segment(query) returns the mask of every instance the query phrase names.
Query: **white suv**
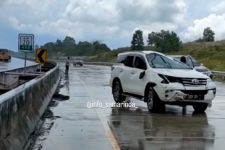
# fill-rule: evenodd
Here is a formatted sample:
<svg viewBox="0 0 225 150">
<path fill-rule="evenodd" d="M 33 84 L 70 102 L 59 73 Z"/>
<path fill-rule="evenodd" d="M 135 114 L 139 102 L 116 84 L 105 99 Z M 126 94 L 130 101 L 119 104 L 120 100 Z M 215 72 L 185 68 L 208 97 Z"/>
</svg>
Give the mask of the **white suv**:
<svg viewBox="0 0 225 150">
<path fill-rule="evenodd" d="M 183 106 L 188 105 L 192 105 L 196 112 L 204 112 L 209 104 L 210 106 L 216 94 L 216 86 L 209 77 L 201 73 L 196 71 L 184 64 L 160 53 L 152 51 L 144 51 L 140 52 L 127 52 L 119 54 L 117 60 L 117 64 L 112 66 L 112 70 L 110 83 L 112 88 L 112 92 L 115 102 L 119 103 L 124 101 L 128 97 L 132 97 L 140 99 L 147 103 L 149 111 L 157 112 L 161 112 L 165 110 L 165 104 L 174 104 Z"/>
</svg>

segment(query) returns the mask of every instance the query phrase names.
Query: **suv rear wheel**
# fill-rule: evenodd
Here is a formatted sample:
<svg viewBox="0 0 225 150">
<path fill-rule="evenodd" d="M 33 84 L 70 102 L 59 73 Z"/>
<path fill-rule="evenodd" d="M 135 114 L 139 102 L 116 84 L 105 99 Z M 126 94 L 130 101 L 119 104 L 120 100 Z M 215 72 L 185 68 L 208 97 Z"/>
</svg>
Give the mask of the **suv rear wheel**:
<svg viewBox="0 0 225 150">
<path fill-rule="evenodd" d="M 153 88 L 154 87 L 150 87 L 146 90 L 148 90 L 145 96 L 146 96 L 147 107 L 148 107 L 149 112 L 164 112 L 165 110 L 165 104 L 161 101 L 160 100 L 157 95 Z"/>
<path fill-rule="evenodd" d="M 126 97 L 121 94 L 123 93 L 122 88 L 120 82 L 117 80 L 116 80 L 113 85 L 113 89 L 112 90 L 113 96 L 116 103 L 120 103 L 124 101 L 126 98 Z"/>
<path fill-rule="evenodd" d="M 193 107 L 195 111 L 195 112 L 202 113 L 207 109 L 208 105 L 207 103 L 200 103 L 198 104 L 194 104 Z"/>
</svg>

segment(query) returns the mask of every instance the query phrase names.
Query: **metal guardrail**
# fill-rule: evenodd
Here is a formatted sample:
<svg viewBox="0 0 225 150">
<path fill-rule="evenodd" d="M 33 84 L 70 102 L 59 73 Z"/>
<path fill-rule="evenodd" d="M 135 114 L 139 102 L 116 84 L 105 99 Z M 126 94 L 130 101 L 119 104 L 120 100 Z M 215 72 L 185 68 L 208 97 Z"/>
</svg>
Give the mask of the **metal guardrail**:
<svg viewBox="0 0 225 150">
<path fill-rule="evenodd" d="M 111 66 L 115 63 L 109 62 L 84 62 L 84 64 L 89 65 L 100 65 L 107 66 Z M 215 76 L 222 77 L 224 80 L 225 78 L 225 71 L 211 71 L 214 77 Z M 58 62 L 61 60 L 57 60 Z M 64 62 L 63 60 L 62 62 Z"/>
<path fill-rule="evenodd" d="M 98 65 L 111 66 L 116 63 L 104 62 L 84 62 L 84 64 L 91 65 Z M 221 77 L 225 79 L 225 71 L 211 71 L 214 77 L 215 76 Z"/>
<path fill-rule="evenodd" d="M 107 66 L 111 66 L 115 63 L 105 62 L 84 62 L 84 64 L 91 65 L 102 65 Z M 225 71 L 211 71 L 213 75 L 213 76 L 222 77 L 224 80 L 225 78 Z"/>
<path fill-rule="evenodd" d="M 224 78 L 225 78 L 225 72 L 223 71 L 212 71 L 213 76 L 218 76 Z"/>
<path fill-rule="evenodd" d="M 98 65 L 107 66 L 111 66 L 115 63 L 105 62 L 84 62 L 84 64 L 89 65 Z"/>
</svg>

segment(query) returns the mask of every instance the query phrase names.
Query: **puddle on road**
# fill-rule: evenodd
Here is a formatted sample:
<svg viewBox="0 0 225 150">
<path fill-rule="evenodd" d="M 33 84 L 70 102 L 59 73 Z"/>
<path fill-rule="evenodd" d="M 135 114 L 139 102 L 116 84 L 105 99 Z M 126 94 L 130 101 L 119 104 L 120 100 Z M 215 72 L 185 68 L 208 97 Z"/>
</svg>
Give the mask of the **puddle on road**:
<svg viewBox="0 0 225 150">
<path fill-rule="evenodd" d="M 108 122 L 121 148 L 121 149 L 128 150 L 130 149 L 135 150 L 144 150 L 149 148 L 154 149 L 163 149 L 167 150 L 178 149 L 209 149 L 213 147 L 215 136 L 215 130 L 213 126 L 209 124 L 206 113 L 200 114 L 193 113 L 192 116 L 176 116 L 169 114 L 163 114 L 165 115 L 151 113 L 151 114 L 141 111 L 133 109 L 113 108 L 111 114 L 110 120 Z"/>
</svg>

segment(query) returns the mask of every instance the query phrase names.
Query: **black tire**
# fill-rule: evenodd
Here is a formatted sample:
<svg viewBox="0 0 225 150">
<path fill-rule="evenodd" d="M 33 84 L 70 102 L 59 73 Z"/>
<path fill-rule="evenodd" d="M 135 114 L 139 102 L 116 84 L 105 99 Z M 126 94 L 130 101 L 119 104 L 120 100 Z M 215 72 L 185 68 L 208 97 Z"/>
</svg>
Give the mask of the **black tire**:
<svg viewBox="0 0 225 150">
<path fill-rule="evenodd" d="M 161 101 L 156 93 L 153 88 L 154 87 L 149 87 L 147 90 L 145 97 L 146 96 L 147 107 L 150 113 L 151 112 L 165 112 L 165 104 Z"/>
<path fill-rule="evenodd" d="M 200 113 L 204 113 L 208 106 L 208 104 L 206 103 L 201 103 L 197 104 L 194 104 L 193 107 L 195 111 L 195 112 Z"/>
<path fill-rule="evenodd" d="M 126 98 L 126 97 L 122 95 L 123 93 L 121 85 L 119 81 L 117 79 L 113 84 L 113 85 L 112 91 L 113 97 L 116 103 L 120 103 L 124 101 Z"/>
</svg>

